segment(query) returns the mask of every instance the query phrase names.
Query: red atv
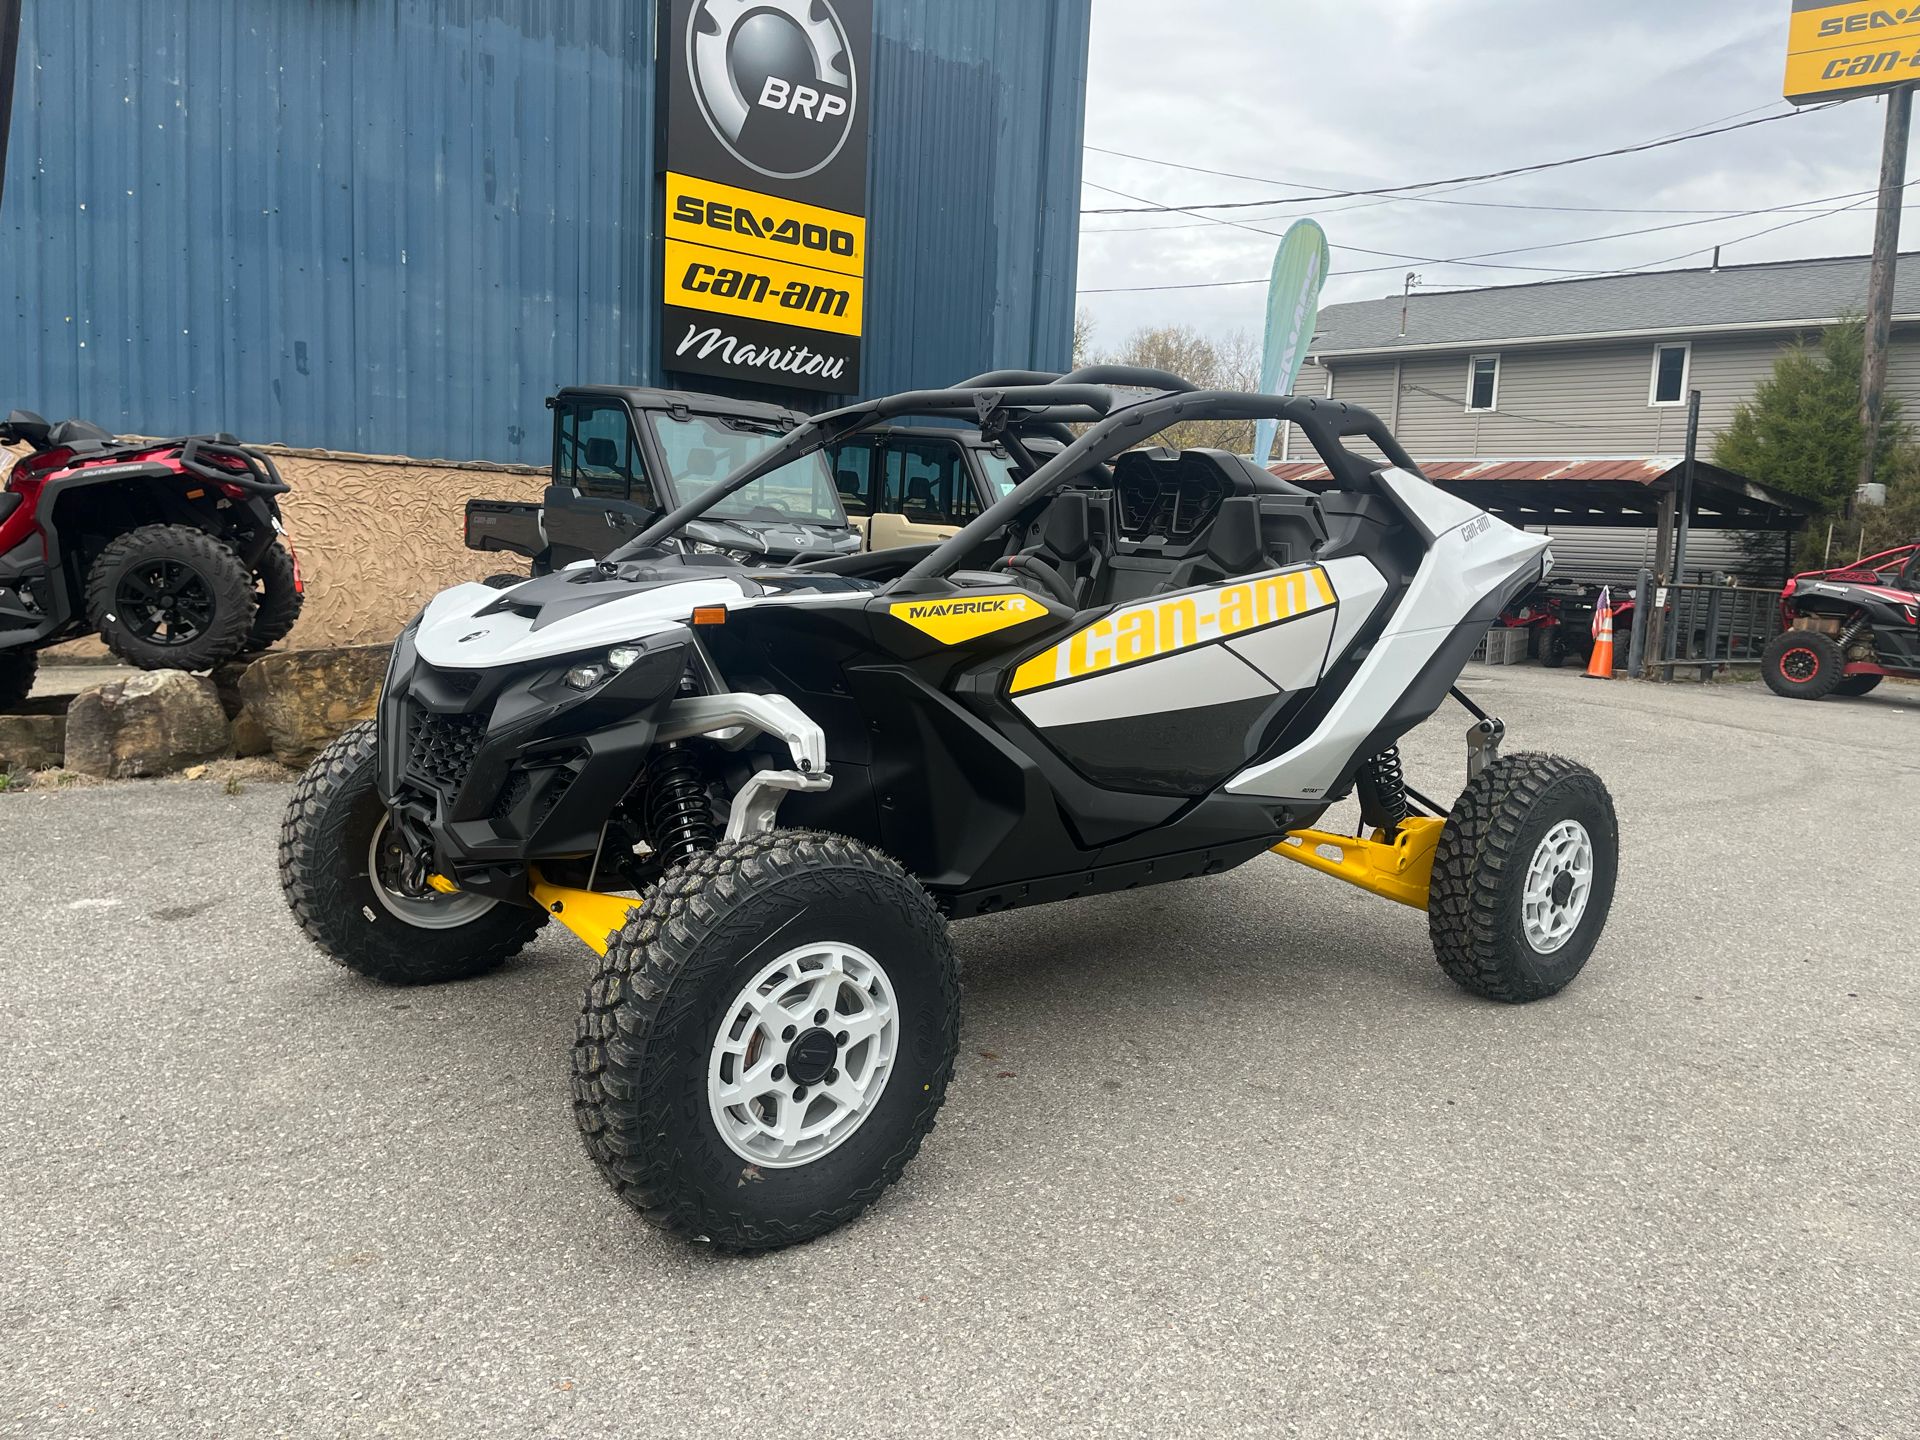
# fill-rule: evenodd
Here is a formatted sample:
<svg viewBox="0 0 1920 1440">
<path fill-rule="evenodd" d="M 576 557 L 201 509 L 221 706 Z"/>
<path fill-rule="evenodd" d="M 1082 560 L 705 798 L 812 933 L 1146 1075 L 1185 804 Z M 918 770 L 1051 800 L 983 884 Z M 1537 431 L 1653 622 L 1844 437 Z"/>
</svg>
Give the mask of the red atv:
<svg viewBox="0 0 1920 1440">
<path fill-rule="evenodd" d="M 143 669 L 208 670 L 248 650 L 265 648 L 291 632 L 305 598 L 296 558 L 285 541 L 277 497 L 288 490 L 270 459 L 224 435 L 126 443 L 81 420 L 51 424 L 35 414 L 16 411 L 0 423 L 0 444 L 32 447 L 13 467 L 0 498 L 0 709 L 20 702 L 32 688 L 38 649 L 96 632 L 117 656 Z"/>
<path fill-rule="evenodd" d="M 1802 574 L 1789 581 L 1782 595 L 1782 618 L 1787 630 L 1769 643 L 1763 655 L 1762 674 L 1776 694 L 1799 699 L 1863 695 L 1876 688 L 1887 675 L 1920 679 L 1920 540 L 1838 569 Z"/>
<path fill-rule="evenodd" d="M 1570 581 L 1544 581 L 1518 597 L 1496 622 L 1500 627 L 1528 629 L 1528 655 L 1550 668 L 1558 668 L 1571 659 L 1585 666 L 1593 645 L 1592 628 L 1602 586 Z M 1612 620 L 1615 631 L 1631 630 L 1634 602 L 1630 591 L 1624 597 L 1612 596 Z"/>
</svg>

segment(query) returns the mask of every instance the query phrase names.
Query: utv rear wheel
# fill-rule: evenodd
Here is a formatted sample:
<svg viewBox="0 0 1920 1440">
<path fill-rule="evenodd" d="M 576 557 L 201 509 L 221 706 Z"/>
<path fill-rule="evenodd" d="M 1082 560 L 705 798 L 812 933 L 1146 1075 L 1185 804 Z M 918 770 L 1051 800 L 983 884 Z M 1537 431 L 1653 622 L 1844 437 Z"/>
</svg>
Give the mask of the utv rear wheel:
<svg viewBox="0 0 1920 1440">
<path fill-rule="evenodd" d="M 283 823 L 280 845 L 281 883 L 290 908 L 305 933 L 337 962 L 383 984 L 408 985 L 439 983 L 488 973 L 519 952 L 545 923 L 545 913 L 468 894 L 409 891 L 401 882 L 394 864 L 388 813 L 375 787 L 377 750 L 374 723 L 366 722 L 346 731 L 321 752 L 298 783 Z"/>
<path fill-rule="evenodd" d="M 1809 630 L 1790 630 L 1772 639 L 1762 655 L 1762 673 L 1768 686 L 1777 694 L 1790 698 L 1816 700 L 1832 693 L 1844 678 L 1845 660 L 1836 642 L 1821 632 Z"/>
<path fill-rule="evenodd" d="M 898 1178 L 933 1124 L 953 1069 L 959 1035 L 956 965 L 944 921 L 920 886 L 890 859 L 849 839 L 801 832 L 779 832 L 723 844 L 662 877 L 609 950 L 585 997 L 573 1058 L 575 1112 L 590 1155 L 620 1196 L 656 1226 L 736 1252 L 771 1249 L 812 1239 L 854 1218 Z"/>
<path fill-rule="evenodd" d="M 1877 688 L 1884 677 L 1878 674 L 1865 673 L 1845 676 L 1834 686 L 1833 694 L 1850 698 L 1864 696 Z"/>
<path fill-rule="evenodd" d="M 264 650 L 286 638 L 297 623 L 303 608 L 305 596 L 299 586 L 294 557 L 283 544 L 275 541 L 262 556 L 254 573 L 256 610 L 248 642 L 249 650 Z"/>
<path fill-rule="evenodd" d="M 256 615 L 252 578 L 239 556 L 215 537 L 187 526 L 159 525 L 130 530 L 107 545 L 89 571 L 86 594 L 88 619 L 114 654 L 141 669 L 209 670 L 245 651 Z"/>
<path fill-rule="evenodd" d="M 1589 958 L 1607 919 L 1617 874 L 1618 830 L 1611 798 L 1596 774 L 1568 759 L 1542 754 L 1517 754 L 1496 760 L 1465 788 L 1447 821 L 1436 851 L 1429 900 L 1430 934 L 1440 966 L 1456 983 L 1479 996 L 1508 1003 L 1523 1003 L 1556 994 L 1577 976 Z"/>
<path fill-rule="evenodd" d="M 1557 669 L 1563 667 L 1568 656 L 1568 648 L 1558 625 L 1547 629 L 1540 645 L 1541 662 L 1544 667 Z"/>
<path fill-rule="evenodd" d="M 23 703 L 30 695 L 34 685 L 37 671 L 37 652 L 29 648 L 20 647 L 0 652 L 0 711 L 9 710 Z"/>
</svg>

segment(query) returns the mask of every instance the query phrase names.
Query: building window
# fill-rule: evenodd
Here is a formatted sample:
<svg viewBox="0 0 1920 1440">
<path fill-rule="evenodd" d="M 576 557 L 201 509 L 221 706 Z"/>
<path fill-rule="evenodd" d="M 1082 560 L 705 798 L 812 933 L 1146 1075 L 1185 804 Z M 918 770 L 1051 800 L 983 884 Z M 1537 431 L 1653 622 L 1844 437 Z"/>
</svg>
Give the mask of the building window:
<svg viewBox="0 0 1920 1440">
<path fill-rule="evenodd" d="M 1488 412 L 1497 410 L 1500 362 L 1500 355 L 1495 354 L 1472 356 L 1470 367 L 1467 412 Z"/>
<path fill-rule="evenodd" d="M 1676 406 L 1686 403 L 1690 366 L 1690 341 L 1676 344 L 1658 346 L 1654 353 L 1649 402 L 1650 406 Z"/>
</svg>

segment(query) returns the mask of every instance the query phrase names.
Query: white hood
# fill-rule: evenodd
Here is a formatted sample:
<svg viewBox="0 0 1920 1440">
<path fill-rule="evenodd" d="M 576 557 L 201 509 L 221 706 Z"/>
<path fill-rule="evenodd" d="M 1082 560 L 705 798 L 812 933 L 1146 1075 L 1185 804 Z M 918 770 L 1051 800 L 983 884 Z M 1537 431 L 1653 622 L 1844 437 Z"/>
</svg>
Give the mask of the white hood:
<svg viewBox="0 0 1920 1440">
<path fill-rule="evenodd" d="M 687 623 L 695 607 L 738 604 L 747 594 L 732 578 L 715 577 L 649 587 L 611 600 L 535 629 L 535 619 L 503 607 L 485 615 L 481 613 L 514 593 L 472 582 L 443 591 L 425 608 L 415 639 L 416 650 L 425 663 L 441 669 L 481 669 L 563 657 L 623 644 Z M 593 593 L 583 586 L 583 596 Z"/>
</svg>

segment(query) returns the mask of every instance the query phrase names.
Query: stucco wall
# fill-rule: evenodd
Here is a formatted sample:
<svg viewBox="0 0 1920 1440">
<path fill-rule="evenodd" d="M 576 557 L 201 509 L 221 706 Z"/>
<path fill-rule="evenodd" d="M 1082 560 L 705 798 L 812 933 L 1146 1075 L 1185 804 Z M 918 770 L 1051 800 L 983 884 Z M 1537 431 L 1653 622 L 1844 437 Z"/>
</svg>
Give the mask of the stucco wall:
<svg viewBox="0 0 1920 1440">
<path fill-rule="evenodd" d="M 303 616 L 288 642 L 292 649 L 388 642 L 431 596 L 450 585 L 500 571 L 526 572 L 526 561 L 512 555 L 471 553 L 463 544 L 464 502 L 476 497 L 539 501 L 546 473 L 305 452 L 289 453 L 269 450 L 293 491 L 282 502 L 287 530 L 299 556 L 308 596 Z"/>
<path fill-rule="evenodd" d="M 464 548 L 463 521 L 465 500 L 476 497 L 539 501 L 546 472 L 477 465 L 457 465 L 265 447 L 293 489 L 282 503 L 287 529 L 299 555 L 308 596 L 303 615 L 287 644 L 296 649 L 386 642 L 434 593 L 452 584 L 501 571 L 525 572 L 526 562 L 512 555 L 471 553 Z M 57 648 L 58 654 L 81 658 L 105 653 L 92 639 Z M 12 458 L 0 451 L 0 475 Z"/>
</svg>

